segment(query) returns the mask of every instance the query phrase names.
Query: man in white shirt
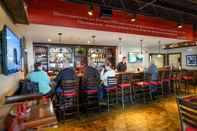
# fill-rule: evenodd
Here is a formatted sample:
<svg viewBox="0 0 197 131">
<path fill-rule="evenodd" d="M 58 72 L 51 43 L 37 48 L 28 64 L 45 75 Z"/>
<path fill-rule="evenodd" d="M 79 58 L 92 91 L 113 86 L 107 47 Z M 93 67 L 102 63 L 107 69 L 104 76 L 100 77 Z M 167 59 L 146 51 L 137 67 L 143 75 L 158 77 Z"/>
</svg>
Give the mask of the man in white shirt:
<svg viewBox="0 0 197 131">
<path fill-rule="evenodd" d="M 99 96 L 99 100 L 103 100 L 103 98 L 106 93 L 106 89 L 104 89 L 108 86 L 107 79 L 109 77 L 114 77 L 115 76 L 115 72 L 111 67 L 111 63 L 107 62 L 109 63 L 106 63 L 105 68 L 103 68 L 100 74 L 100 78 L 102 82 L 102 86 L 99 87 L 99 91 L 98 92 Z"/>
</svg>

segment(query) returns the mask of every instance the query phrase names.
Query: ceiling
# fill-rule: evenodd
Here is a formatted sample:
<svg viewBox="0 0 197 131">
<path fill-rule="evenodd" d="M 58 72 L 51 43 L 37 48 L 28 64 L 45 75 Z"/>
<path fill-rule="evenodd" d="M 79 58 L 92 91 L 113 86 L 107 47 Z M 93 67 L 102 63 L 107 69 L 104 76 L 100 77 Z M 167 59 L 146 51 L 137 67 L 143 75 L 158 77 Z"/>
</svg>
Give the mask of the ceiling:
<svg viewBox="0 0 197 131">
<path fill-rule="evenodd" d="M 90 5 L 90 1 L 93 1 L 94 4 L 97 4 L 101 6 L 106 6 L 111 7 L 115 9 L 125 10 L 125 11 L 133 13 L 137 13 L 145 15 L 159 17 L 170 20 L 176 21 L 182 23 L 184 23 L 197 24 L 197 0 L 65 0 L 63 1 L 68 1 L 80 3 L 89 3 Z"/>
<path fill-rule="evenodd" d="M 135 13 L 144 15 L 158 17 L 178 22 L 182 23 L 186 23 L 193 24 L 195 29 L 197 30 L 197 0 L 59 0 L 55 0 L 53 1 L 75 2 L 85 4 L 89 4 L 92 2 L 91 1 L 95 4 L 102 6 L 112 7 L 113 9 L 117 9 L 124 10 L 131 13 Z M 28 3 L 31 3 L 32 0 L 1 0 L 3 1 L 1 2 L 7 10 L 13 19 L 15 23 L 28 23 L 27 17 L 25 14 L 26 4 L 28 7 Z M 27 2 L 24 5 L 23 1 Z"/>
<path fill-rule="evenodd" d="M 81 29 L 75 28 L 71 28 L 54 26 L 42 25 L 35 24 L 32 24 L 28 25 L 19 25 L 20 31 L 25 33 L 23 34 L 27 40 L 30 40 L 35 42 L 48 43 L 59 43 L 59 38 L 58 33 L 62 33 L 62 43 L 69 44 L 86 44 L 93 45 L 91 44 L 102 45 L 119 45 L 119 39 L 121 36 L 122 40 L 121 44 L 130 47 L 134 47 L 139 46 L 140 40 L 143 40 L 143 47 L 148 48 L 155 48 L 156 45 L 158 45 L 158 41 L 161 41 L 162 46 L 163 45 L 175 42 L 180 42 L 183 40 L 165 38 L 159 37 L 154 37 L 138 35 L 110 32 L 91 30 Z M 93 42 L 92 35 L 96 35 L 95 43 Z M 52 41 L 48 42 L 48 40 L 49 39 Z M 89 41 L 90 43 L 87 42 Z"/>
</svg>

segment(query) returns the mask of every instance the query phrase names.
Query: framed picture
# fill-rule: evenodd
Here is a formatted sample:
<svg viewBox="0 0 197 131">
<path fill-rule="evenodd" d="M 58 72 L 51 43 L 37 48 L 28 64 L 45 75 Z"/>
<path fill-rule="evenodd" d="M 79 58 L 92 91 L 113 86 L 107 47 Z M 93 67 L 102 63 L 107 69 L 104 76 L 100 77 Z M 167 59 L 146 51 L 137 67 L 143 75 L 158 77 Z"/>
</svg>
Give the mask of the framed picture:
<svg viewBox="0 0 197 131">
<path fill-rule="evenodd" d="M 189 66 L 196 66 L 197 64 L 197 55 L 187 55 L 186 58 L 186 65 Z"/>
</svg>

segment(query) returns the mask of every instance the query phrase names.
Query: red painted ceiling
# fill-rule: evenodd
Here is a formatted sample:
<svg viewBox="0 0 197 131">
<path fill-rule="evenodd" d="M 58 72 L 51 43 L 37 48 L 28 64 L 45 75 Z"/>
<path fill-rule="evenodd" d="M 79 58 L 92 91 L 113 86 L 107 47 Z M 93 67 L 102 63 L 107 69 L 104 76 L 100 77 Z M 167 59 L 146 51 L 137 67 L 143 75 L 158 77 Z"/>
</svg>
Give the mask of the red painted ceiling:
<svg viewBox="0 0 197 131">
<path fill-rule="evenodd" d="M 133 34 L 153 36 L 157 36 L 161 37 L 181 39 L 190 40 L 194 40 L 194 35 L 193 30 L 191 25 L 184 25 L 182 29 L 177 29 L 177 23 L 172 21 L 168 21 L 160 18 L 155 18 L 146 16 L 138 15 L 136 23 L 130 21 L 131 16 L 129 16 L 126 12 L 118 10 L 113 10 L 113 15 L 111 19 L 106 19 L 100 18 L 100 9 L 98 6 L 94 6 L 94 16 L 88 16 L 88 5 L 83 4 L 79 4 L 68 2 L 63 1 L 65 0 L 26 0 L 27 5 L 28 9 L 28 18 L 30 23 L 59 26 L 89 29 L 106 31 L 117 32 L 128 33 Z"/>
</svg>

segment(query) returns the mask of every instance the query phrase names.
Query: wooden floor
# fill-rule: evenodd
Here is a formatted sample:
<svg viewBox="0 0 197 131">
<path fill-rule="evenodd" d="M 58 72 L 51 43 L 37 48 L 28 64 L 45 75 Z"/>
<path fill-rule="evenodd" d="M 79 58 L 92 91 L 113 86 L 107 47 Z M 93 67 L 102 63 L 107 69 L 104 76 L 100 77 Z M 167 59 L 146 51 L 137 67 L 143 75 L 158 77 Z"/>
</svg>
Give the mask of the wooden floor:
<svg viewBox="0 0 197 131">
<path fill-rule="evenodd" d="M 155 101 L 148 104 L 138 104 L 127 106 L 123 112 L 122 108 L 120 106 L 113 108 L 109 113 L 105 112 L 97 114 L 91 114 L 87 116 L 83 116 L 78 120 L 67 121 L 63 124 L 58 125 L 58 128 L 43 129 L 46 131 L 178 131 L 179 126 L 178 115 L 177 107 L 176 103 L 176 99 L 173 95 L 169 97 L 160 99 Z"/>
</svg>

